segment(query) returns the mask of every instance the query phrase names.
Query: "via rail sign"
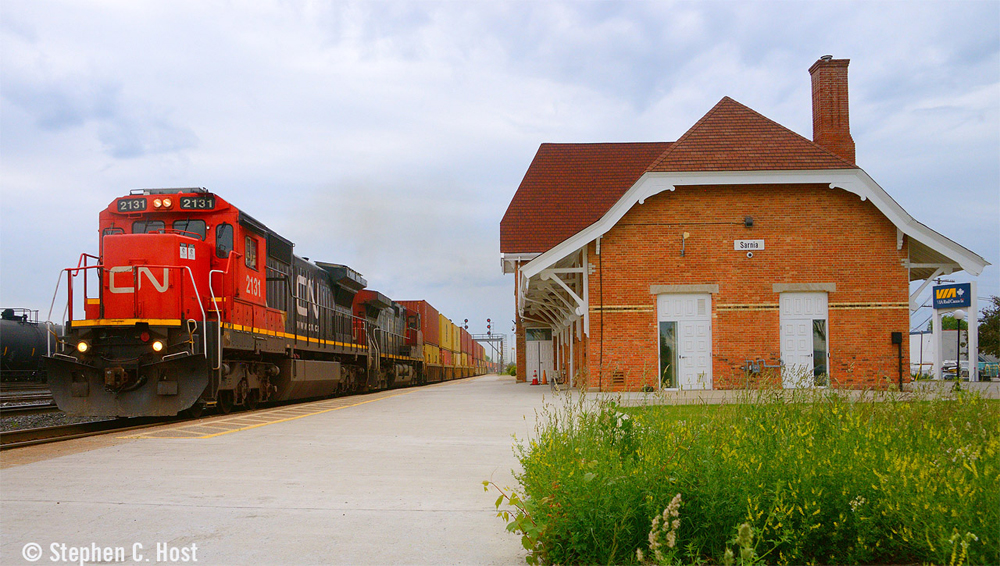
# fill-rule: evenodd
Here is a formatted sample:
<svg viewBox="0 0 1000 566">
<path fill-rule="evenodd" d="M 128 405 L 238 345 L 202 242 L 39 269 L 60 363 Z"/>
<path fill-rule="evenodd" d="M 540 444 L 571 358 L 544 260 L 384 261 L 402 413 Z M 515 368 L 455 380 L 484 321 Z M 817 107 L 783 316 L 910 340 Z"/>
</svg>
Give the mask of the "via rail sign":
<svg viewBox="0 0 1000 566">
<path fill-rule="evenodd" d="M 949 309 L 967 307 L 971 306 L 971 300 L 972 296 L 971 287 L 971 283 L 956 284 L 933 287 L 933 309 Z"/>
</svg>

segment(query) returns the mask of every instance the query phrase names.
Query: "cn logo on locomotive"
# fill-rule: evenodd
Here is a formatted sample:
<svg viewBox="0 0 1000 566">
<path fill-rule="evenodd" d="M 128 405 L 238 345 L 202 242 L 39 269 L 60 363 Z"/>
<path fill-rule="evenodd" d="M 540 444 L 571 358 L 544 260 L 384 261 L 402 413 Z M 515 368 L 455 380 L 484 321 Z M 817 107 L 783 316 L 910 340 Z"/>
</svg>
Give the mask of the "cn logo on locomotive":
<svg viewBox="0 0 1000 566">
<path fill-rule="evenodd" d="M 155 278 L 151 270 L 146 267 L 137 267 L 138 286 L 140 290 L 144 274 L 159 293 L 165 293 L 169 287 L 169 272 L 168 268 L 163 268 L 162 284 Z M 127 273 L 132 272 L 133 267 L 125 266 L 112 267 L 109 271 L 109 290 L 113 293 L 120 294 L 135 293 L 135 286 L 117 286 L 115 278 L 117 273 Z"/>
<path fill-rule="evenodd" d="M 296 302 L 296 307 L 297 313 L 301 316 L 308 316 L 308 308 L 311 303 L 315 318 L 319 316 L 319 305 L 317 299 L 315 285 L 312 279 L 300 274 L 296 279 L 299 290 L 300 297 L 304 295 L 305 299 L 299 298 Z"/>
</svg>

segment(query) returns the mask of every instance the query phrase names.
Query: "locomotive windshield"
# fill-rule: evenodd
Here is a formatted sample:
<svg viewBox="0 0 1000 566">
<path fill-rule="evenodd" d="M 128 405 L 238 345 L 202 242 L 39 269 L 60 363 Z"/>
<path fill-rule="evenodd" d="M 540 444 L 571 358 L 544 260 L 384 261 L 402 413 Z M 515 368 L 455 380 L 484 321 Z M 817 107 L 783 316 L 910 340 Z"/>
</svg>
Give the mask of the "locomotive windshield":
<svg viewBox="0 0 1000 566">
<path fill-rule="evenodd" d="M 164 231 L 165 227 L 165 223 L 161 220 L 138 220 L 133 223 L 132 228 L 132 233 L 134 234 L 155 233 Z"/>
<path fill-rule="evenodd" d="M 202 240 L 205 240 L 207 229 L 206 223 L 204 220 L 196 219 L 185 219 L 183 220 L 175 220 L 172 224 L 172 228 L 176 231 L 183 233 L 185 235 L 193 237 L 197 237 Z"/>
</svg>

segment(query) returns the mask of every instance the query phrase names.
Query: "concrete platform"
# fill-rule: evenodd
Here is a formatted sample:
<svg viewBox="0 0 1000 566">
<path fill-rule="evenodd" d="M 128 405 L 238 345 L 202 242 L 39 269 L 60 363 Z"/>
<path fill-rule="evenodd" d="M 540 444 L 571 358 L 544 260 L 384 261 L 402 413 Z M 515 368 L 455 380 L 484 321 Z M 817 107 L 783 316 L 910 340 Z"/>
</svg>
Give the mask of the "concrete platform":
<svg viewBox="0 0 1000 566">
<path fill-rule="evenodd" d="M 489 478 L 502 485 L 514 485 L 511 470 L 518 466 L 512 450 L 512 434 L 524 437 L 534 427 L 535 413 L 548 389 L 515 384 L 513 378 L 492 375 L 431 386 L 296 406 L 291 416 L 252 417 L 234 423 L 235 414 L 192 432 L 176 424 L 129 437 L 108 436 L 3 452 L 0 476 L 0 564 L 29 564 L 22 552 L 28 542 L 41 546 L 39 563 L 59 564 L 72 547 L 123 548 L 124 562 L 175 563 L 229 564 L 524 564 L 519 538 L 506 532 L 492 505 L 497 493 L 484 493 L 481 482 Z"/>
</svg>

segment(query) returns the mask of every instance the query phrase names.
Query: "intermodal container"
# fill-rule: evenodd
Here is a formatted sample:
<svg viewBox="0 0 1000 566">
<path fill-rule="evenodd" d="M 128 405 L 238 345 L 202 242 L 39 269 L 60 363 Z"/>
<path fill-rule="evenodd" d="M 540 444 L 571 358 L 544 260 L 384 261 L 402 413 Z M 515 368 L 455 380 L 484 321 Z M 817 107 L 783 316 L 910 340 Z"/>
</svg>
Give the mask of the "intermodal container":
<svg viewBox="0 0 1000 566">
<path fill-rule="evenodd" d="M 425 344 L 439 345 L 440 326 L 439 315 L 438 311 L 426 301 L 422 300 L 415 300 L 413 301 L 400 301 L 406 308 L 417 313 L 420 318 L 420 328 L 423 334 L 423 340 Z"/>
<path fill-rule="evenodd" d="M 459 327 L 453 323 L 449 320 L 447 320 L 448 332 L 449 334 L 448 349 L 454 352 L 459 352 L 459 348 L 456 346 L 459 342 Z"/>
<path fill-rule="evenodd" d="M 438 345 L 443 349 L 450 349 L 450 339 L 449 326 L 450 322 L 444 315 L 439 313 L 439 338 Z"/>
<path fill-rule="evenodd" d="M 439 365 L 441 364 L 440 357 L 440 348 L 436 345 L 425 343 L 423 347 L 424 351 L 424 364 Z"/>
</svg>

